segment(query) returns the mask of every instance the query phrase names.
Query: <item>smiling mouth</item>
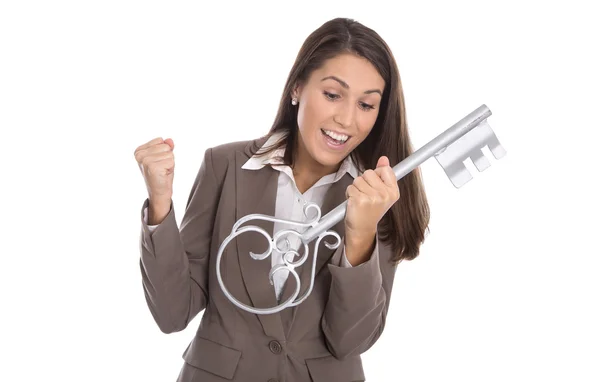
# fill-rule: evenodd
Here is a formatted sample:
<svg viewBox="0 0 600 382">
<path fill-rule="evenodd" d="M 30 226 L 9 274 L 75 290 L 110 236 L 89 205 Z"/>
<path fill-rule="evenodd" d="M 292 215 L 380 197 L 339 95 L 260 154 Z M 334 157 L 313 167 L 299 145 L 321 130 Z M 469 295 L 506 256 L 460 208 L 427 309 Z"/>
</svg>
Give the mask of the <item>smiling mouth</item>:
<svg viewBox="0 0 600 382">
<path fill-rule="evenodd" d="M 321 130 L 322 134 L 326 137 L 327 141 L 334 145 L 339 146 L 344 145 L 350 138 L 350 136 L 343 134 L 336 133 L 328 130 L 322 129 Z"/>
</svg>

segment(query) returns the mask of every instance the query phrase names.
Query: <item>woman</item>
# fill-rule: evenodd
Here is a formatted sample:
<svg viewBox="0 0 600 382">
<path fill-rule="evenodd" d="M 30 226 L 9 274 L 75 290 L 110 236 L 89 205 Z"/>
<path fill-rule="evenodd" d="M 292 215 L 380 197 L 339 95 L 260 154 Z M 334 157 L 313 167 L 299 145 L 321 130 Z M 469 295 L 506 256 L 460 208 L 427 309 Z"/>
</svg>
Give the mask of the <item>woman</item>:
<svg viewBox="0 0 600 382">
<path fill-rule="evenodd" d="M 365 381 L 360 355 L 375 343 L 384 329 L 397 264 L 403 259 L 412 260 L 417 256 L 429 221 L 428 204 L 417 169 L 397 182 L 390 164 L 394 165 L 412 153 L 406 122 L 403 94 L 397 66 L 388 46 L 375 32 L 353 20 L 338 18 L 325 23 L 306 39 L 287 79 L 276 118 L 270 132 L 260 139 L 224 144 L 207 150 L 189 196 L 181 226 L 177 227 L 171 198 L 174 165 L 172 140 L 158 138 L 136 148 L 135 154 L 150 194 L 142 206 L 141 267 L 145 297 L 158 327 L 166 334 L 183 330 L 198 313 L 204 311 L 199 329 L 183 355 L 185 361 L 177 381 Z M 313 291 L 302 304 L 271 315 L 255 315 L 237 307 L 226 298 L 216 279 L 216 254 L 237 220 L 253 212 L 296 221 L 305 219 L 302 206 L 310 202 L 320 205 L 323 215 L 347 199 L 345 219 L 332 228 L 343 240 L 336 250 L 319 245 Z M 227 247 L 221 261 L 221 274 L 229 292 L 244 304 L 261 308 L 273 307 L 290 297 L 296 282 L 284 272 L 277 272 L 271 286 L 267 272 L 283 259 L 278 250 L 265 260 L 253 260 L 248 253 L 265 251 L 265 238 L 255 233 L 244 233 Z M 288 227 L 281 223 L 252 222 L 272 233 Z M 302 292 L 310 283 L 310 271 L 300 270 Z M 297 249 L 298 241 L 289 243 Z"/>
</svg>

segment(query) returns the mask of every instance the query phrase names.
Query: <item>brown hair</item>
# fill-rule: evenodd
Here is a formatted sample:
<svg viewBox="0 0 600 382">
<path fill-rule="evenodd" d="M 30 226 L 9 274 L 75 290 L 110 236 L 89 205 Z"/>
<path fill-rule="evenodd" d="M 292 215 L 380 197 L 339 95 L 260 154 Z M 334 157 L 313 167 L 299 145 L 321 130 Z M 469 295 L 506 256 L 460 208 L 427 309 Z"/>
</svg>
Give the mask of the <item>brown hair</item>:
<svg viewBox="0 0 600 382">
<path fill-rule="evenodd" d="M 292 167 L 298 134 L 297 115 L 297 108 L 291 105 L 290 99 L 295 86 L 306 81 L 314 70 L 322 66 L 325 61 L 339 54 L 349 52 L 368 59 L 386 82 L 378 116 L 374 126 L 367 138 L 349 155 L 358 168 L 374 169 L 380 156 L 388 156 L 392 167 L 413 153 L 407 125 L 404 98 L 399 72 L 394 57 L 386 43 L 376 32 L 354 20 L 345 18 L 335 18 L 325 23 L 308 36 L 301 48 L 287 78 L 276 117 L 267 137 L 277 132 L 284 132 L 283 138 L 269 148 L 261 150 L 262 155 L 285 145 L 284 163 Z M 379 239 L 390 245 L 394 252 L 393 261 L 412 260 L 418 256 L 420 246 L 424 241 L 429 222 L 429 207 L 418 167 L 399 181 L 400 198 L 387 212 L 380 222 Z"/>
</svg>

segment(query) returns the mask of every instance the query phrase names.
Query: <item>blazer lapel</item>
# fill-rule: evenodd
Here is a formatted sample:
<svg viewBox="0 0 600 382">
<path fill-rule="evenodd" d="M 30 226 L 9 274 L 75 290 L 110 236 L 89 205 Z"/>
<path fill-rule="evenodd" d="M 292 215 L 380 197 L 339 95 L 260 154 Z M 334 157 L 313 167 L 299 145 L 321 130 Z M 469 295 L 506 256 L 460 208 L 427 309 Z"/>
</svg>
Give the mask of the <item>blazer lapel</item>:
<svg viewBox="0 0 600 382">
<path fill-rule="evenodd" d="M 241 168 L 250 157 L 248 153 L 236 152 L 236 221 L 250 214 L 262 214 L 274 217 L 276 202 L 278 172 L 269 166 L 256 170 L 247 170 Z M 255 232 L 246 232 L 239 235 L 235 239 L 238 251 L 238 258 L 245 287 L 251 300 L 251 305 L 256 308 L 268 308 L 277 306 L 277 302 L 273 285 L 270 284 L 268 275 L 271 268 L 272 260 L 270 256 L 262 260 L 256 260 L 250 257 L 250 252 L 261 253 L 268 249 L 270 244 L 264 236 Z M 283 327 L 279 313 L 266 315 L 262 314 L 257 315 L 262 325 L 266 335 L 280 339 L 284 338 Z M 253 225 L 264 229 L 269 235 L 273 234 L 274 223 L 262 220 L 251 220 L 242 226 Z"/>
</svg>

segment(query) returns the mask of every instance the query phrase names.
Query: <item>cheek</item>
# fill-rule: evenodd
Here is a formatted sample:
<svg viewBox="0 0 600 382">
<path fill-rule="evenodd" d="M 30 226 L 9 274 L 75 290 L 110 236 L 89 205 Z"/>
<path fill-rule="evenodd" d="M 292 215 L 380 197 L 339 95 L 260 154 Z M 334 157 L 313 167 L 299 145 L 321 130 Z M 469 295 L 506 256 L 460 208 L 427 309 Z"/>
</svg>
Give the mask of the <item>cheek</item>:
<svg viewBox="0 0 600 382">
<path fill-rule="evenodd" d="M 300 130 L 306 133 L 309 132 L 320 130 L 320 123 L 323 119 L 324 112 L 323 107 L 316 102 L 309 100 L 306 101 L 299 110 L 298 119 L 298 125 Z"/>
<path fill-rule="evenodd" d="M 364 139 L 371 131 L 375 123 L 377 118 L 377 114 L 373 112 L 373 115 L 364 115 L 359 122 L 358 126 L 359 136 Z"/>
</svg>

